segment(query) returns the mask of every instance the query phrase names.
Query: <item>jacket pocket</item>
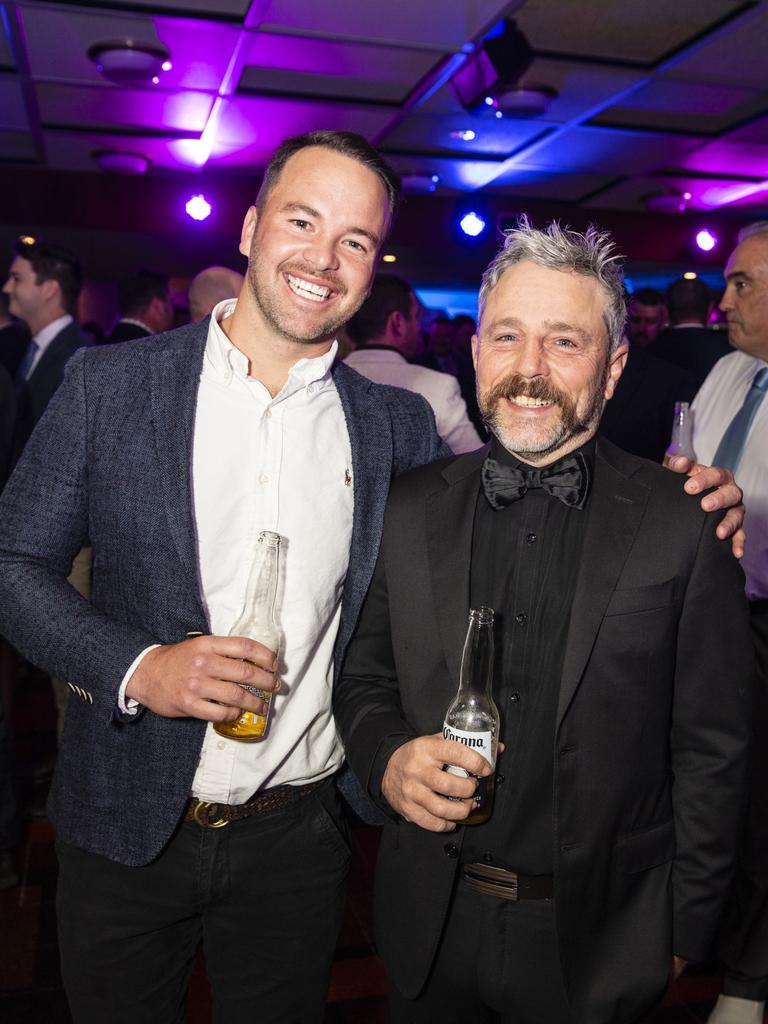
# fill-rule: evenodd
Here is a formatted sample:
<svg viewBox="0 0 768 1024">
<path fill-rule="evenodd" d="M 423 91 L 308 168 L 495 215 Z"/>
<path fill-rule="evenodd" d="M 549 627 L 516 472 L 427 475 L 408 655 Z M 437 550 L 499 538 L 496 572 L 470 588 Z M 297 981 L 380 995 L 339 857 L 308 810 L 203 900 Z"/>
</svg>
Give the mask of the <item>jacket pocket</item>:
<svg viewBox="0 0 768 1024">
<path fill-rule="evenodd" d="M 628 614 L 654 610 L 666 607 L 672 604 L 675 598 L 678 579 L 675 577 L 666 581 L 648 586 L 615 590 L 612 595 L 605 613 L 606 616 Z"/>
<path fill-rule="evenodd" d="M 658 825 L 647 827 L 619 837 L 614 844 L 613 862 L 618 869 L 627 873 L 633 873 L 643 871 L 671 861 L 676 853 L 674 822 L 670 820 Z"/>
</svg>

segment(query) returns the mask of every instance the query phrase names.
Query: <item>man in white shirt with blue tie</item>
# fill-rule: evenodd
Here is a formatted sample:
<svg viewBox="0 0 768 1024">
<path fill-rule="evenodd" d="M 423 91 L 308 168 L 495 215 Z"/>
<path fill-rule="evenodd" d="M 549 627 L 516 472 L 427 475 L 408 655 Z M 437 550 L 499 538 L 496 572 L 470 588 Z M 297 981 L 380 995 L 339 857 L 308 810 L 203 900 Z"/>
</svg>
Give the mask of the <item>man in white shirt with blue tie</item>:
<svg viewBox="0 0 768 1024">
<path fill-rule="evenodd" d="M 694 401 L 694 449 L 700 461 L 715 460 L 718 465 L 731 469 L 745 496 L 747 541 L 743 561 L 756 659 L 753 758 L 747 826 L 742 845 L 740 865 L 723 928 L 721 954 L 727 968 L 722 991 L 708 1024 L 761 1024 L 768 991 L 768 401 L 765 397 L 768 386 L 768 230 L 745 230 L 741 241 L 730 257 L 725 270 L 727 285 L 721 304 L 729 323 L 729 338 L 736 351 L 722 358 L 711 370 Z"/>
</svg>

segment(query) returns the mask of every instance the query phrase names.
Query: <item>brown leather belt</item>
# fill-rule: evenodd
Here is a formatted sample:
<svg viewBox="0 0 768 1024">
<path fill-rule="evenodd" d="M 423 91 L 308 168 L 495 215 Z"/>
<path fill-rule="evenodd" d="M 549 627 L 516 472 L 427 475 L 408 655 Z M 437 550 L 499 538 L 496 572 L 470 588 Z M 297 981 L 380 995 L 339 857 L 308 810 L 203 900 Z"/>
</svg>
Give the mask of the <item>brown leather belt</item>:
<svg viewBox="0 0 768 1024">
<path fill-rule="evenodd" d="M 468 887 L 474 891 L 503 899 L 515 901 L 529 899 L 552 899 L 554 895 L 554 879 L 552 875 L 526 876 L 501 868 L 479 863 L 471 863 L 463 866 L 463 878 Z"/>
<path fill-rule="evenodd" d="M 283 785 L 264 790 L 255 794 L 250 800 L 243 804 L 235 805 L 208 802 L 193 798 L 189 800 L 182 821 L 195 823 L 202 827 L 216 829 L 257 814 L 268 813 L 299 801 L 322 785 L 323 780 L 297 786 Z"/>
</svg>

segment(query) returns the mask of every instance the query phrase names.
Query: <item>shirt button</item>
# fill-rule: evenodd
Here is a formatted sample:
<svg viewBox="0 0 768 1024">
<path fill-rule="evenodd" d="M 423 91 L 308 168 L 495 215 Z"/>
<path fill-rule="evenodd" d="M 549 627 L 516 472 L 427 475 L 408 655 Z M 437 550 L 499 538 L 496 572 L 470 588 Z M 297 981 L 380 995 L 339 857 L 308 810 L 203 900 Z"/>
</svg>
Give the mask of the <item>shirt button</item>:
<svg viewBox="0 0 768 1024">
<path fill-rule="evenodd" d="M 311 395 L 313 394 L 315 389 L 313 384 L 311 384 L 307 386 L 307 394 Z"/>
<path fill-rule="evenodd" d="M 521 612 L 515 615 L 515 622 L 521 625 L 527 621 L 527 615 Z"/>
<path fill-rule="evenodd" d="M 496 775 L 496 782 L 499 786 L 505 782 L 505 778 L 504 774 L 500 773 Z"/>
<path fill-rule="evenodd" d="M 494 859 L 492 854 L 489 850 L 483 853 L 482 858 L 485 863 L 492 863 Z"/>
<path fill-rule="evenodd" d="M 531 544 L 536 542 L 538 538 L 536 534 L 534 533 L 529 533 L 526 538 L 528 543 Z"/>
<path fill-rule="evenodd" d="M 217 747 L 219 750 L 223 750 L 226 746 L 225 741 L 222 740 L 217 743 Z"/>
<path fill-rule="evenodd" d="M 224 376 L 224 380 L 227 381 L 231 380 L 232 376 L 232 375 L 231 371 L 225 371 Z"/>
<path fill-rule="evenodd" d="M 262 472 L 259 476 L 259 483 L 263 484 L 267 484 L 269 482 L 269 478 L 268 475 Z"/>
<path fill-rule="evenodd" d="M 446 844 L 444 847 L 444 851 L 447 856 L 452 859 L 456 859 L 459 855 L 459 851 L 458 847 L 454 844 Z"/>
<path fill-rule="evenodd" d="M 272 415 L 271 410 L 267 408 L 263 416 L 267 419 L 271 419 Z"/>
<path fill-rule="evenodd" d="M 521 698 L 520 692 L 513 692 L 509 698 L 512 703 L 518 703 Z"/>
</svg>

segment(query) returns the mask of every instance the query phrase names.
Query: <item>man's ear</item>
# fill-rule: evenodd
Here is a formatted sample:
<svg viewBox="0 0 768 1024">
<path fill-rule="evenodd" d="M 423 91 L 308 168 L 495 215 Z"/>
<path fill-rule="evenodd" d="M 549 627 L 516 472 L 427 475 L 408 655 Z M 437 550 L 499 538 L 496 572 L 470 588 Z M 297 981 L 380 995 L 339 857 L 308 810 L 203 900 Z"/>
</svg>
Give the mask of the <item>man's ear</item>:
<svg viewBox="0 0 768 1024">
<path fill-rule="evenodd" d="M 613 397 L 615 390 L 617 384 L 625 367 L 628 356 L 629 348 L 626 342 L 622 342 L 609 356 L 609 361 L 608 370 L 604 392 L 604 398 L 608 400 Z"/>
<path fill-rule="evenodd" d="M 258 219 L 258 212 L 255 206 L 251 206 L 246 213 L 242 227 L 239 250 L 242 255 L 249 257 L 251 249 L 253 237 Z"/>
<path fill-rule="evenodd" d="M 404 329 L 405 319 L 399 310 L 393 310 L 389 315 L 387 322 L 387 332 L 398 338 L 402 337 L 404 333 Z"/>
</svg>

